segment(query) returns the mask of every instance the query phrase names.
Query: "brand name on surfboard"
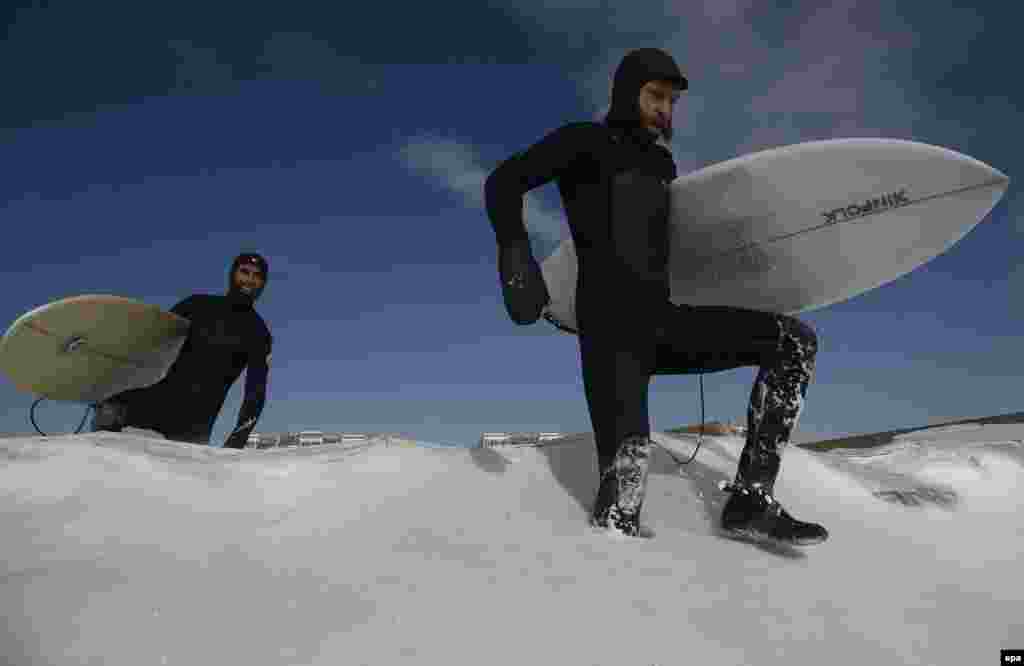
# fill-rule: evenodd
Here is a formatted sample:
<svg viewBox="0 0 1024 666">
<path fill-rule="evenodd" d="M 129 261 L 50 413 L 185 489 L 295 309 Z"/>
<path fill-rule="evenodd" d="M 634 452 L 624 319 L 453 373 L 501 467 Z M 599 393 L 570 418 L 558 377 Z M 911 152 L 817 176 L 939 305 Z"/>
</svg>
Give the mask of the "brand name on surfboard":
<svg viewBox="0 0 1024 666">
<path fill-rule="evenodd" d="M 886 210 L 908 205 L 911 203 L 906 193 L 906 188 L 887 194 L 881 197 L 869 199 L 862 203 L 853 204 L 821 213 L 828 225 L 872 214 L 882 210 Z"/>
</svg>

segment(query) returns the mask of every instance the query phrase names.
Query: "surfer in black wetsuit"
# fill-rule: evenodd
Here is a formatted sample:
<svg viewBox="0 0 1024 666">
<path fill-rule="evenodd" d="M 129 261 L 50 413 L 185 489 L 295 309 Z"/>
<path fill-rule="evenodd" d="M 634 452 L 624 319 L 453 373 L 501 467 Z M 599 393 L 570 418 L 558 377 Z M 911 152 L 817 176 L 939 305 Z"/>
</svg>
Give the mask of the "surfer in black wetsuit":
<svg viewBox="0 0 1024 666">
<path fill-rule="evenodd" d="M 782 451 L 797 421 L 814 368 L 818 340 L 812 328 L 789 316 L 729 307 L 697 307 L 670 303 L 668 273 L 668 184 L 678 175 L 671 153 L 657 138 L 671 139 L 673 104 L 689 84 L 670 55 L 655 48 L 629 52 L 615 72 L 611 107 L 604 121 L 567 124 L 499 165 L 485 183 L 486 209 L 497 238 L 503 294 L 510 317 L 521 325 L 537 321 L 549 299 L 540 269 L 531 252 L 522 214 L 525 193 L 552 181 L 557 183 L 578 257 L 577 319 L 583 382 L 597 447 L 600 483 L 591 518 L 592 524 L 638 535 L 651 446 L 647 388 L 652 375 L 719 371 L 746 366 L 760 367 L 749 400 L 746 442 L 721 520 L 722 527 L 735 535 L 800 544 L 817 543 L 828 537 L 823 526 L 794 520 L 772 496 Z"/>
<path fill-rule="evenodd" d="M 93 430 L 119 431 L 127 426 L 158 431 L 169 439 L 208 445 L 215 422 L 230 388 L 245 368 L 246 372 L 245 392 L 236 427 L 223 446 L 227 448 L 243 448 L 265 405 L 272 337 L 266 323 L 253 307 L 264 289 L 268 275 L 268 263 L 259 254 L 242 254 L 233 261 L 229 274 L 229 289 L 225 296 L 199 294 L 190 296 L 173 307 L 171 311 L 191 321 L 188 334 L 180 353 L 162 380 L 152 386 L 123 392 L 97 405 Z"/>
</svg>

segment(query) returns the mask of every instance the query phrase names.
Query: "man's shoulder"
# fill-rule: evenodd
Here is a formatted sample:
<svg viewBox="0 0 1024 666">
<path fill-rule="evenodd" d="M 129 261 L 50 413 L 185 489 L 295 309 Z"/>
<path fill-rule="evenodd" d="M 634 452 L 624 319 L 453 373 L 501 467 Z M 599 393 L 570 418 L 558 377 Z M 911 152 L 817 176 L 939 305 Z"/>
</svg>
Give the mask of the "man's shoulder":
<svg viewBox="0 0 1024 666">
<path fill-rule="evenodd" d="M 569 134 L 595 136 L 608 134 L 608 128 L 605 124 L 595 121 L 573 121 L 565 124 L 558 128 L 558 132 Z"/>
<path fill-rule="evenodd" d="M 553 140 L 565 150 L 571 152 L 576 158 L 587 156 L 592 160 L 603 161 L 606 148 L 610 144 L 612 137 L 608 127 L 603 123 L 594 121 L 577 121 L 564 124 L 553 131 L 548 138 Z"/>
<path fill-rule="evenodd" d="M 183 302 L 188 302 L 196 304 L 212 304 L 221 302 L 224 298 L 224 297 L 220 295 L 201 293 L 196 293 L 185 298 Z"/>
<path fill-rule="evenodd" d="M 192 317 L 197 313 L 209 308 L 213 301 L 216 297 L 208 294 L 191 294 L 178 302 L 170 309 L 174 312 Z"/>
</svg>

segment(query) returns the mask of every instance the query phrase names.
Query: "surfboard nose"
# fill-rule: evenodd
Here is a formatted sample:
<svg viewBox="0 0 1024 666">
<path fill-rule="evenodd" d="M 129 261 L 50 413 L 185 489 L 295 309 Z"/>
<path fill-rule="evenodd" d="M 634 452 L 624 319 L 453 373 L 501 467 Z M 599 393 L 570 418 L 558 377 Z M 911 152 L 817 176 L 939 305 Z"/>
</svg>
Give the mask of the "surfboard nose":
<svg viewBox="0 0 1024 666">
<path fill-rule="evenodd" d="M 1008 187 L 1010 181 L 1010 177 L 1006 174 L 993 167 L 986 165 L 991 170 L 993 174 L 993 178 L 997 180 L 1001 183 L 1004 188 Z"/>
<path fill-rule="evenodd" d="M 929 147 L 949 154 L 954 160 L 956 164 L 960 164 L 963 169 L 962 176 L 965 186 L 979 188 L 989 186 L 1005 191 L 1008 187 L 1010 180 L 1009 176 L 998 169 L 978 159 L 951 149 L 934 146 Z"/>
<path fill-rule="evenodd" d="M 971 159 L 978 171 L 977 178 L 979 182 L 975 189 L 981 194 L 987 192 L 991 198 L 991 203 L 981 219 L 982 222 L 992 218 L 989 214 L 1000 202 L 1008 189 L 1010 181 L 1009 176 L 996 168 L 981 161 Z"/>
<path fill-rule="evenodd" d="M 1008 187 L 1010 180 L 1008 175 L 988 164 L 974 159 L 977 166 L 985 180 L 992 183 L 993 186 L 1000 187 L 1004 189 Z"/>
<path fill-rule="evenodd" d="M 978 208 L 977 224 L 991 219 L 989 215 L 1002 199 L 1009 187 L 1010 179 L 1008 175 L 996 168 L 978 159 L 951 149 L 935 146 L 929 146 L 930 150 L 943 152 L 948 159 L 942 163 L 957 167 L 959 187 L 953 188 L 953 193 L 965 200 L 973 200 Z"/>
</svg>

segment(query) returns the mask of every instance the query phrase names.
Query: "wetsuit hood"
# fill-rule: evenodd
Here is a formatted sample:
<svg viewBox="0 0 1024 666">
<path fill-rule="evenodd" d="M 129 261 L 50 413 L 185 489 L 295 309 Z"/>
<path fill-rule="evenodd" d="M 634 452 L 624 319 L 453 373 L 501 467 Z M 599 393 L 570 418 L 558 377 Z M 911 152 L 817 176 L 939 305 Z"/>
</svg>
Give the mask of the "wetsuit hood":
<svg viewBox="0 0 1024 666">
<path fill-rule="evenodd" d="M 650 81 L 659 80 L 673 81 L 682 90 L 688 89 L 688 81 L 672 57 L 664 51 L 654 48 L 644 48 L 631 51 L 625 56 L 615 71 L 613 82 L 612 103 L 604 122 L 610 127 L 630 131 L 640 130 L 650 135 L 643 127 L 638 100 L 641 88 Z"/>
<path fill-rule="evenodd" d="M 258 253 L 244 253 L 239 255 L 232 261 L 228 276 L 228 299 L 242 305 L 252 305 L 261 295 L 269 278 L 269 266 L 267 260 Z M 240 290 L 235 283 L 234 276 L 237 269 L 244 264 L 249 264 L 259 268 L 264 277 L 264 285 L 250 295 Z"/>
</svg>

